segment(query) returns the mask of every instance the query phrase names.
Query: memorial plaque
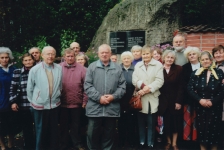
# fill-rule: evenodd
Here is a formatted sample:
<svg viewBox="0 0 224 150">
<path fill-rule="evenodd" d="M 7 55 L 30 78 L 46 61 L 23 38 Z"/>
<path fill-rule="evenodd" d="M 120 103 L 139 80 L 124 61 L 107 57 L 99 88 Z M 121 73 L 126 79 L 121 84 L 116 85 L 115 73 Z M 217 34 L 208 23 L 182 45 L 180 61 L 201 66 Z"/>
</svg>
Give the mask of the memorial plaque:
<svg viewBox="0 0 224 150">
<path fill-rule="evenodd" d="M 124 31 L 122 32 L 110 32 L 110 45 L 113 53 L 120 54 L 125 51 L 130 51 L 132 47 L 132 46 L 137 45 L 144 46 L 145 44 L 145 31 Z"/>
</svg>

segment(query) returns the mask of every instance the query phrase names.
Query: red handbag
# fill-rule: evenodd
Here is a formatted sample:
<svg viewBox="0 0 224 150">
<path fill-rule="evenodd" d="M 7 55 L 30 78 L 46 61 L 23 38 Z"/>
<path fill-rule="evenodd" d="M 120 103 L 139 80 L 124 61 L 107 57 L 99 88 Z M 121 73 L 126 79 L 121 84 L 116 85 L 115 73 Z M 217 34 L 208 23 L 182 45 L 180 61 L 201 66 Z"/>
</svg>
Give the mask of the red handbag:
<svg viewBox="0 0 224 150">
<path fill-rule="evenodd" d="M 137 94 L 135 94 L 135 96 L 134 94 L 129 102 L 131 109 L 138 110 L 138 111 L 142 110 L 141 96 Z"/>
</svg>

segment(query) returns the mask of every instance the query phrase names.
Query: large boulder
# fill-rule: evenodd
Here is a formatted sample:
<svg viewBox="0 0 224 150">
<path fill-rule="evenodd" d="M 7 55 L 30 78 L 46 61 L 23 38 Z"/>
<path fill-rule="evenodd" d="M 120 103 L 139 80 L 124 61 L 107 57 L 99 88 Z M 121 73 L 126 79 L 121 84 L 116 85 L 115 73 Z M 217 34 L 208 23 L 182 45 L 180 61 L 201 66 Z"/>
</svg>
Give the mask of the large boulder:
<svg viewBox="0 0 224 150">
<path fill-rule="evenodd" d="M 146 31 L 146 44 L 153 45 L 170 41 L 172 41 L 173 34 L 172 36 L 173 31 L 179 28 L 179 22 L 180 14 L 179 16 L 180 9 L 179 0 L 124 0 L 119 3 L 112 9 L 111 9 L 107 15 L 104 19 L 101 25 L 95 35 L 90 45 L 90 48 L 96 48 L 100 45 L 104 43 L 110 44 L 109 41 L 109 33 L 112 32 L 123 31 L 142 30 Z"/>
</svg>

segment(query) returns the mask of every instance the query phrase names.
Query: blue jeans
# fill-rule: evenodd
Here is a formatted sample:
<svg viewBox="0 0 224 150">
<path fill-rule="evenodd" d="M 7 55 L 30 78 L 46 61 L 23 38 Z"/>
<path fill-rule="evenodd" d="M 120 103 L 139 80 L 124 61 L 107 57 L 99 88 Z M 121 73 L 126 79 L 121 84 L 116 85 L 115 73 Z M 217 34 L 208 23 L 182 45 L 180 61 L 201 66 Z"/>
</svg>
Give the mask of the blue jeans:
<svg viewBox="0 0 224 150">
<path fill-rule="evenodd" d="M 56 108 L 47 110 L 36 110 L 32 108 L 30 108 L 34 118 L 36 137 L 36 150 L 57 150 L 59 146 L 59 134 L 58 123 L 59 107 Z"/>
<path fill-rule="evenodd" d="M 156 117 L 155 113 L 151 114 L 150 103 L 149 105 L 149 109 L 148 114 L 143 114 L 145 113 L 138 112 L 138 120 L 139 132 L 140 144 L 145 144 L 146 138 L 146 126 L 147 128 L 147 144 L 148 146 L 153 145 L 154 145 L 155 131 L 155 127 Z"/>
</svg>

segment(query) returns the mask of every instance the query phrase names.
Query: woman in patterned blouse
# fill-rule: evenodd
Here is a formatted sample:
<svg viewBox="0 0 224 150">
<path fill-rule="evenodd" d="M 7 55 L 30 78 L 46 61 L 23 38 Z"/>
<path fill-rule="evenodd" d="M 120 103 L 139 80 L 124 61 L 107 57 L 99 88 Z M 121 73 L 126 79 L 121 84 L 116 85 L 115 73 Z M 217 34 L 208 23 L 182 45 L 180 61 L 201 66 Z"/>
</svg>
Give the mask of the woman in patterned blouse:
<svg viewBox="0 0 224 150">
<path fill-rule="evenodd" d="M 196 104 L 196 111 L 197 117 L 196 115 L 197 122 L 196 120 L 198 140 L 200 144 L 201 150 L 209 149 L 216 150 L 219 142 L 221 134 L 220 133 L 220 129 L 222 128 L 221 124 L 222 108 L 222 102 L 224 91 L 224 87 L 222 83 L 223 75 L 222 70 L 216 69 L 214 64 L 212 55 L 208 51 L 203 51 L 199 59 L 202 67 L 193 72 L 190 79 L 188 86 L 188 90 L 190 95 L 192 99 Z"/>
</svg>

